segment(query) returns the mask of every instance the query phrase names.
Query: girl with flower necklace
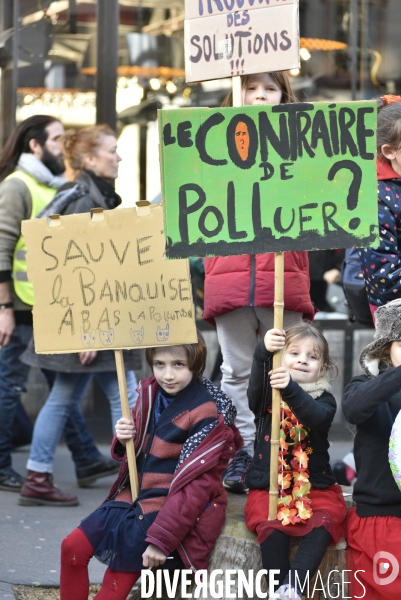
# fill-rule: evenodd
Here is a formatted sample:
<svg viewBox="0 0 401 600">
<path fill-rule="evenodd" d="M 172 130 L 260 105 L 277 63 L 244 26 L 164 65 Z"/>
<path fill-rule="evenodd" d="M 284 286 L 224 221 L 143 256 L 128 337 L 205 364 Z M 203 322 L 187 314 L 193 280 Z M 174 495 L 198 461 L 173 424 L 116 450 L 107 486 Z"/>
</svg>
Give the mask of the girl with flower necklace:
<svg viewBox="0 0 401 600">
<path fill-rule="evenodd" d="M 249 406 L 255 416 L 256 432 L 255 453 L 245 479 L 250 491 L 245 510 L 246 525 L 252 532 L 256 532 L 261 549 L 263 569 L 280 571 L 278 578 L 279 586 L 275 598 L 301 600 L 300 590 L 311 580 L 319 565 L 330 542 L 336 543 L 340 537 L 346 510 L 341 488 L 337 485 L 329 464 L 328 433 L 336 411 L 336 401 L 330 391 L 329 372 L 337 369 L 329 354 L 327 340 L 312 323 L 304 321 L 290 327 L 286 332 L 276 329 L 268 330 L 263 341 L 259 343 L 255 350 L 248 391 Z M 272 399 L 271 388 L 280 389 L 282 394 L 280 431 L 278 512 L 276 520 L 268 520 L 270 469 L 271 406 Z M 291 564 L 288 557 L 290 536 L 302 536 L 302 541 Z M 282 366 L 272 371 L 272 361 L 274 352 L 283 350 Z M 274 590 L 269 590 L 272 599 Z"/>
</svg>

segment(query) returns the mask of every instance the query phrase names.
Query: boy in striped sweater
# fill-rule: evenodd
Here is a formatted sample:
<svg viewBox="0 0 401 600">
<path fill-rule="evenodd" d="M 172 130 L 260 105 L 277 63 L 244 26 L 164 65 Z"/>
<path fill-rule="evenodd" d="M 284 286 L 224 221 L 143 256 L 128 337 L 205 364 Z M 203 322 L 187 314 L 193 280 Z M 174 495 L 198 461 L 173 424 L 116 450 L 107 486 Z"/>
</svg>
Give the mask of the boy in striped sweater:
<svg viewBox="0 0 401 600">
<path fill-rule="evenodd" d="M 229 398 L 202 376 L 206 360 L 206 346 L 202 335 L 198 331 L 198 342 L 194 344 L 146 349 L 146 357 L 154 376 L 140 382 L 138 400 L 132 414 L 132 420 L 121 418 L 116 425 L 116 434 L 112 446 L 112 456 L 121 461 L 120 473 L 105 502 L 82 522 L 62 543 L 60 590 L 60 600 L 87 600 L 89 584 L 88 564 L 93 555 L 108 566 L 101 589 L 96 596 L 96 600 L 107 600 L 112 592 L 114 600 L 125 600 L 143 568 L 163 565 L 169 556 L 168 568 L 189 568 L 194 571 L 207 568 L 208 556 L 224 524 L 227 499 L 222 483 L 222 473 L 228 461 L 242 445 L 242 439 L 234 425 L 236 412 Z M 131 499 L 125 443 L 134 437 L 139 480 L 139 490 L 137 499 Z"/>
</svg>

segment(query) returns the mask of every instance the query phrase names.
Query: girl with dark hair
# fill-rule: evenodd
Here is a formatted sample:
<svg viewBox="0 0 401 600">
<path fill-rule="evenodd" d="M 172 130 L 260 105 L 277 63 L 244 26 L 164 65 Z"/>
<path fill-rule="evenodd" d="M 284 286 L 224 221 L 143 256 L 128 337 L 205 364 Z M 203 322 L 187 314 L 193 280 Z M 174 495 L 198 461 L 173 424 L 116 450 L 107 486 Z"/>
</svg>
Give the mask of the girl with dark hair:
<svg viewBox="0 0 401 600">
<path fill-rule="evenodd" d="M 89 587 L 88 564 L 93 555 L 107 565 L 102 587 L 96 596 L 96 600 L 125 600 L 143 568 L 161 566 L 166 563 L 166 568 L 206 569 L 208 564 L 208 556 L 224 524 L 227 498 L 221 482 L 221 475 L 228 458 L 234 454 L 236 446 L 241 440 L 233 425 L 235 414 L 231 401 L 207 380 L 201 379 L 206 359 L 206 345 L 200 332 L 196 344 L 161 347 L 146 350 L 146 358 L 154 374 L 140 383 L 140 396 L 130 419 L 121 418 L 116 425 L 116 436 L 112 445 L 112 454 L 121 464 L 120 473 L 105 502 L 64 539 L 61 551 L 60 600 L 87 600 Z M 137 499 L 131 497 L 130 485 L 125 446 L 129 439 L 134 439 L 137 461 L 139 487 Z"/>
<path fill-rule="evenodd" d="M 361 265 L 372 315 L 374 314 L 378 307 L 394 299 L 401 298 L 401 159 L 401 96 L 386 95 L 379 99 L 377 138 L 378 215 L 379 233 L 380 242 L 377 246 L 359 250 Z"/>
</svg>

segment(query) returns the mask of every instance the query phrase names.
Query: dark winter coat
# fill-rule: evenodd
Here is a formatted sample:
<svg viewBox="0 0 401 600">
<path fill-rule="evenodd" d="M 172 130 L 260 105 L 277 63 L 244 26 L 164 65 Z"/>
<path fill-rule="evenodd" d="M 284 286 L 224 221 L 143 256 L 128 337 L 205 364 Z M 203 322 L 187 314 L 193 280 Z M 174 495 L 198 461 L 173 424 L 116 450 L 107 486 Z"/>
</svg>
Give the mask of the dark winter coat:
<svg viewBox="0 0 401 600">
<path fill-rule="evenodd" d="M 392 300 L 401 298 L 401 176 L 394 171 L 391 166 L 383 161 L 377 160 L 378 176 L 378 202 L 379 246 L 359 250 L 362 272 L 364 277 L 369 303 L 375 306 L 381 306 Z"/>
<path fill-rule="evenodd" d="M 336 412 L 336 402 L 334 396 L 326 390 L 319 397 L 314 398 L 291 379 L 289 385 L 281 391 L 282 397 L 297 418 L 310 432 L 306 442 L 312 450 L 309 456 L 308 466 L 310 483 L 316 488 L 324 489 L 336 483 L 335 479 L 330 467 L 328 433 Z M 270 450 L 272 389 L 270 385 L 268 374 L 272 368 L 273 354 L 267 351 L 262 341 L 257 346 L 254 354 L 251 374 L 249 382 L 248 395 L 249 406 L 255 416 L 256 433 L 255 446 L 255 453 L 246 476 L 246 482 L 250 489 L 269 489 L 270 477 Z"/>
<path fill-rule="evenodd" d="M 76 195 L 77 197 L 71 201 L 61 214 L 66 215 L 88 212 L 93 208 L 101 208 L 108 210 L 118 207 L 121 203 L 121 199 L 114 191 L 111 185 L 101 178 L 88 171 L 83 170 L 77 178 L 73 182 L 68 183 L 61 187 L 53 202 L 56 200 L 58 195 L 65 190 L 79 183 L 80 188 Z"/>
<path fill-rule="evenodd" d="M 182 448 L 175 472 L 170 482 L 167 496 L 163 498 L 159 512 L 147 531 L 146 541 L 160 547 L 164 553 L 168 555 L 177 550 L 186 568 L 195 570 L 207 568 L 209 553 L 213 547 L 224 523 L 227 500 L 226 493 L 222 485 L 222 473 L 228 461 L 242 445 L 242 440 L 234 424 L 235 412 L 228 398 L 208 381 L 203 381 L 212 398 L 217 398 L 217 419 L 187 439 Z M 139 482 L 144 482 L 141 467 L 145 468 L 144 451 L 149 444 L 149 421 L 151 417 L 154 398 L 157 394 L 158 384 L 153 376 L 140 383 L 138 401 L 132 413 L 136 428 L 135 448 L 139 469 Z M 127 460 L 124 448 L 115 437 L 112 447 L 112 456 L 116 459 L 122 461 L 118 477 L 111 490 L 107 500 L 113 498 L 126 483 L 128 476 Z M 141 519 L 146 520 L 147 510 L 146 502 L 141 501 L 142 491 L 140 488 L 138 506 L 143 515 Z M 176 417 L 185 418 L 185 411 Z M 173 407 L 174 399 L 169 408 Z"/>
<path fill-rule="evenodd" d="M 356 503 L 356 511 L 359 517 L 386 516 L 393 516 L 401 518 L 401 493 L 392 474 L 388 458 L 390 437 L 393 424 L 401 408 L 401 366 L 395 368 L 391 368 L 377 376 L 368 378 L 365 374 L 354 377 L 345 389 L 342 405 L 344 414 L 348 422 L 357 426 L 357 431 L 354 441 L 354 452 L 357 475 L 353 490 L 353 498 Z M 368 360 L 364 363 L 368 366 Z"/>
<path fill-rule="evenodd" d="M 52 201 L 46 208 L 46 214 L 56 214 L 67 215 L 88 212 L 93 208 L 114 209 L 121 203 L 121 199 L 113 192 L 113 188 L 103 180 L 102 189 L 107 191 L 105 196 L 94 181 L 101 179 L 93 176 L 87 171 L 83 171 L 73 182 L 65 184 L 61 187 Z M 81 365 L 78 353 L 68 354 L 36 354 L 34 347 L 34 340 L 32 339 L 27 349 L 19 359 L 30 366 L 65 373 L 111 372 L 116 370 L 114 354 L 111 350 L 98 351 L 96 358 L 89 364 Z M 125 368 L 129 370 L 141 368 L 141 360 L 139 351 L 124 351 Z M 68 205 L 61 209 L 58 202 L 61 195 L 76 184 L 80 184 Z M 44 211 L 37 216 L 40 217 L 45 216 Z"/>
<path fill-rule="evenodd" d="M 273 307 L 274 297 L 274 252 L 269 254 L 243 255 L 232 257 L 226 257 L 206 258 L 204 262 L 205 268 L 205 276 L 204 319 L 214 324 L 214 317 L 223 315 L 233 310 L 246 306 L 263 307 Z M 289 252 L 284 254 L 284 301 L 286 310 L 302 313 L 305 319 L 313 320 L 315 312 L 310 297 L 309 265 L 307 252 Z"/>
</svg>

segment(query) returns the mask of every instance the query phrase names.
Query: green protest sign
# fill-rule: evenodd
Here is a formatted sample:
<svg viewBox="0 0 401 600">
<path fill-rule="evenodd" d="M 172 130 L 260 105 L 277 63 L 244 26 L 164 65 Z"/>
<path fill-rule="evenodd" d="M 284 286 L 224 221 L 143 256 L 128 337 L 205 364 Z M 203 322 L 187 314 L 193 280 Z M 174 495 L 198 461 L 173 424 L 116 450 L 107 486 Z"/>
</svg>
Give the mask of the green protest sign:
<svg viewBox="0 0 401 600">
<path fill-rule="evenodd" d="M 372 246 L 377 237 L 378 229 L 376 179 L 376 104 L 372 102 L 351 102 L 347 103 L 304 103 L 217 109 L 201 108 L 159 111 L 162 183 L 167 258 L 175 258 L 337 248 Z"/>
</svg>

